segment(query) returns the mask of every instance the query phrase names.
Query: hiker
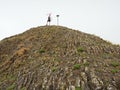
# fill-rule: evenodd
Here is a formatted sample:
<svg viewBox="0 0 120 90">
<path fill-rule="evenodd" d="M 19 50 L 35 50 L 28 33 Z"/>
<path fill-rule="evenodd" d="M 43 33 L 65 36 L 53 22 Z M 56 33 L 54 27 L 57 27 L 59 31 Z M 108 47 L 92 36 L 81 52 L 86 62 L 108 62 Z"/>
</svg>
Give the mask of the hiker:
<svg viewBox="0 0 120 90">
<path fill-rule="evenodd" d="M 51 19 L 51 15 L 50 13 L 48 17 L 47 24 L 45 25 L 50 25 Z"/>
</svg>

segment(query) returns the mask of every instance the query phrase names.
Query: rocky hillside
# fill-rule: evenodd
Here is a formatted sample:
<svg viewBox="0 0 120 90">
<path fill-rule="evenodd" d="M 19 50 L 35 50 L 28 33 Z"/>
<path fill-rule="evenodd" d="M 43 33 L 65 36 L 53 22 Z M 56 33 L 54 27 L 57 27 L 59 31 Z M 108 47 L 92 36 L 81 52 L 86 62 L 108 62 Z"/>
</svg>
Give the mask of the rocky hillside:
<svg viewBox="0 0 120 90">
<path fill-rule="evenodd" d="M 7 38 L 1 41 L 0 42 L 0 90 L 120 90 L 120 46 L 116 45 L 114 45 L 96 36 L 88 34 L 75 30 L 70 29 L 65 27 L 57 26 L 42 26 L 40 27 L 32 28 L 24 33 Z"/>
</svg>

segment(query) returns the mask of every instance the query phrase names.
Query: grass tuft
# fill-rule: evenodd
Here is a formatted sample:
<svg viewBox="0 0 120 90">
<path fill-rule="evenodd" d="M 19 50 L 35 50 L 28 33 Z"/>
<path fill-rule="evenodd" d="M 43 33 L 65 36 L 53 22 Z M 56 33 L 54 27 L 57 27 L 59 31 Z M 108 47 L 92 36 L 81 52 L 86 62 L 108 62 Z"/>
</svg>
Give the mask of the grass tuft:
<svg viewBox="0 0 120 90">
<path fill-rule="evenodd" d="M 81 65 L 82 64 L 76 64 L 72 67 L 75 69 L 80 69 Z"/>
</svg>

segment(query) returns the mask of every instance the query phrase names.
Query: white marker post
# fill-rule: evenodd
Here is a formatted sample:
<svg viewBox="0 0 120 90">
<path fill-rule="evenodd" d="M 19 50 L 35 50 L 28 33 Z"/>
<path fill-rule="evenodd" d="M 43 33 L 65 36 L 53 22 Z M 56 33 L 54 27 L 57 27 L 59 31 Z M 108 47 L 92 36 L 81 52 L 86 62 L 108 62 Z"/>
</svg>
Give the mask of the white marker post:
<svg viewBox="0 0 120 90">
<path fill-rule="evenodd" d="M 59 15 L 56 15 L 57 19 L 57 25 L 59 25 Z"/>
</svg>

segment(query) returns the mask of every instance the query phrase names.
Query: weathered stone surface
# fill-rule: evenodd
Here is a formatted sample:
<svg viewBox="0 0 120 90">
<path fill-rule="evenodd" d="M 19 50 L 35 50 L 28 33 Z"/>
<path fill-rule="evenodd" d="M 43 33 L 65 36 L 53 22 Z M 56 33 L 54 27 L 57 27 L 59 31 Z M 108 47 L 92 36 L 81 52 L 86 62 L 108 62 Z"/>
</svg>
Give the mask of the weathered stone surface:
<svg viewBox="0 0 120 90">
<path fill-rule="evenodd" d="M 19 35 L 4 39 L 5 40 L 0 41 L 0 90 L 120 90 L 120 46 L 118 45 L 114 45 L 108 42 L 107 42 L 100 38 L 93 35 L 88 34 L 78 31 L 59 26 L 43 26 L 41 27 L 33 28 Z"/>
</svg>

